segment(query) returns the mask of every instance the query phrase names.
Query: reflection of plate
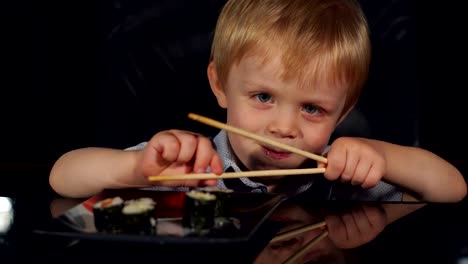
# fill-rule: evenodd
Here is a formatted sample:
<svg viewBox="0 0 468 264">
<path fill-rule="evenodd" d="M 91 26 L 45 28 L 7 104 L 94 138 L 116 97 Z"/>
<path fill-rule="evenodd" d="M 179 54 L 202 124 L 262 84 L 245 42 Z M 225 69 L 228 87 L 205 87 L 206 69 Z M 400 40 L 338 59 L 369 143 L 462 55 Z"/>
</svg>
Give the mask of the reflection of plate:
<svg viewBox="0 0 468 264">
<path fill-rule="evenodd" d="M 262 194 L 254 193 L 233 193 L 225 203 L 231 216 L 226 221 L 232 225 L 219 225 L 209 232 L 201 233 L 194 233 L 182 226 L 184 198 L 185 192 L 166 191 L 161 192 L 146 190 L 107 190 L 68 210 L 63 214 L 55 218 L 49 226 L 39 230 L 35 230 L 36 234 L 57 236 L 83 240 L 137 242 L 162 244 L 221 243 L 248 241 L 255 233 L 278 205 L 284 200 L 283 196 L 267 193 Z M 118 196 L 125 200 L 146 197 L 152 198 L 156 203 L 156 209 L 154 215 L 156 222 L 156 232 L 151 234 L 109 233 L 97 231 L 94 224 L 93 205 L 103 199 Z"/>
</svg>

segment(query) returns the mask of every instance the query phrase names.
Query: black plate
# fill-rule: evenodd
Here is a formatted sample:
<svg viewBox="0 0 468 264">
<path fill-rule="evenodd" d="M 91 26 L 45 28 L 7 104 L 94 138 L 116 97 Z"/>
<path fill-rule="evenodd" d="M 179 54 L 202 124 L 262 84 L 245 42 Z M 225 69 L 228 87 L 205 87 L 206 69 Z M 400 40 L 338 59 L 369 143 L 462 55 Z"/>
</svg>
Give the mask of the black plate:
<svg viewBox="0 0 468 264">
<path fill-rule="evenodd" d="M 223 230 L 217 230 L 207 233 L 198 233 L 188 232 L 182 225 L 184 197 L 185 192 L 168 191 L 132 190 L 107 190 L 87 200 L 68 210 L 63 214 L 52 219 L 50 225 L 34 230 L 34 234 L 69 238 L 82 240 L 95 241 L 134 242 L 164 245 L 219 244 L 246 242 L 252 239 L 261 226 L 274 210 L 286 198 L 282 195 L 267 193 L 244 193 L 234 192 L 227 200 L 228 208 L 234 228 Z M 155 218 L 157 222 L 155 234 L 110 233 L 97 231 L 94 222 L 92 205 L 106 198 L 120 196 L 124 200 L 146 197 L 152 198 L 156 203 Z"/>
</svg>

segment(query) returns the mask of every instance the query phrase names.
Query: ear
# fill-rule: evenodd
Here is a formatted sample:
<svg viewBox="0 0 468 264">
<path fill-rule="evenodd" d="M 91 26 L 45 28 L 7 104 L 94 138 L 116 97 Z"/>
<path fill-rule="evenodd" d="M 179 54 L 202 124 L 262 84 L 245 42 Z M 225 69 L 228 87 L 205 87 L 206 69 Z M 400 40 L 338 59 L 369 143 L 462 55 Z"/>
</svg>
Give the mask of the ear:
<svg viewBox="0 0 468 264">
<path fill-rule="evenodd" d="M 217 72 L 213 62 L 210 62 L 207 69 L 207 73 L 210 85 L 211 88 L 214 95 L 216 96 L 219 106 L 223 108 L 227 108 L 227 104 L 226 95 L 224 90 L 218 78 Z"/>
</svg>

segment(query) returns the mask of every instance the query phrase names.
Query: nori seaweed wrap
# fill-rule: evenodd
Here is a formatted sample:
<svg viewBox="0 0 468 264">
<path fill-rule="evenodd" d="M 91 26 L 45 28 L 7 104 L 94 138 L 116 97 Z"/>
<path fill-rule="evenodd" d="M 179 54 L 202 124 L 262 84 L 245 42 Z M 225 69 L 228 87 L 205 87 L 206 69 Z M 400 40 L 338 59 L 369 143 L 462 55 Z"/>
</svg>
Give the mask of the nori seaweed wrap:
<svg viewBox="0 0 468 264">
<path fill-rule="evenodd" d="M 238 231 L 240 223 L 239 224 L 239 219 L 233 217 L 230 210 L 231 206 L 229 203 L 233 192 L 233 190 L 214 187 L 205 187 L 202 191 L 216 195 L 217 200 L 215 208 L 214 227 L 211 231 L 211 235 L 217 236 L 218 235 L 235 234 L 236 231 Z"/>
<path fill-rule="evenodd" d="M 228 189 L 224 189 L 213 187 L 206 187 L 201 191 L 213 194 L 216 196 L 216 200 L 215 213 L 214 217 L 217 218 L 221 218 L 219 217 L 225 218 L 229 217 L 228 207 L 227 202 L 233 191 L 234 190 Z"/>
<path fill-rule="evenodd" d="M 185 193 L 184 209 L 183 226 L 190 229 L 198 231 L 202 230 L 206 230 L 212 228 L 214 224 L 215 210 L 217 200 L 215 195 L 205 192 L 193 190 Z"/>
<path fill-rule="evenodd" d="M 103 232 L 109 232 L 113 233 L 121 231 L 121 211 L 123 207 L 123 200 L 119 197 L 115 197 L 113 198 L 108 198 L 98 202 L 93 206 L 94 220 L 95 226 L 98 231 Z"/>
<path fill-rule="evenodd" d="M 128 233 L 151 234 L 156 233 L 156 220 L 154 219 L 155 203 L 151 198 L 141 198 L 137 199 L 125 201 L 125 205 L 122 209 L 122 227 L 124 232 Z"/>
</svg>

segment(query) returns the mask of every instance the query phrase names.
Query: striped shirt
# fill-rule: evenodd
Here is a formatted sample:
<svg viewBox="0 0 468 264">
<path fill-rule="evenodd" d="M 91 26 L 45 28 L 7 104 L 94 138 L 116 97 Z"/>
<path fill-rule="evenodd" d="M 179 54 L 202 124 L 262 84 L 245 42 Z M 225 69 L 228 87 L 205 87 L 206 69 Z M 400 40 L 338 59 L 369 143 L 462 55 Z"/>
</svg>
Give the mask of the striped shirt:
<svg viewBox="0 0 468 264">
<path fill-rule="evenodd" d="M 371 201 L 402 201 L 402 193 L 397 187 L 381 181 L 373 187 L 368 189 L 364 189 L 358 186 L 353 186 L 350 184 L 344 184 L 337 182 L 330 182 L 324 181 L 322 175 L 312 175 L 310 176 L 295 176 L 294 180 L 290 181 L 280 189 L 282 193 L 293 195 L 303 193 L 307 191 L 316 192 L 319 190 L 321 199 L 330 200 L 348 200 Z M 229 142 L 227 134 L 224 130 L 221 130 L 212 141 L 223 163 L 224 172 L 240 172 L 241 170 Z M 235 191 L 250 192 L 267 192 L 267 185 L 248 178 L 236 178 L 234 179 L 219 179 L 217 187 L 224 189 L 231 189 Z M 190 189 L 186 187 L 167 187 L 155 186 L 144 189 L 186 191 Z M 126 150 L 141 150 L 146 146 L 146 141 L 137 145 Z"/>
</svg>

